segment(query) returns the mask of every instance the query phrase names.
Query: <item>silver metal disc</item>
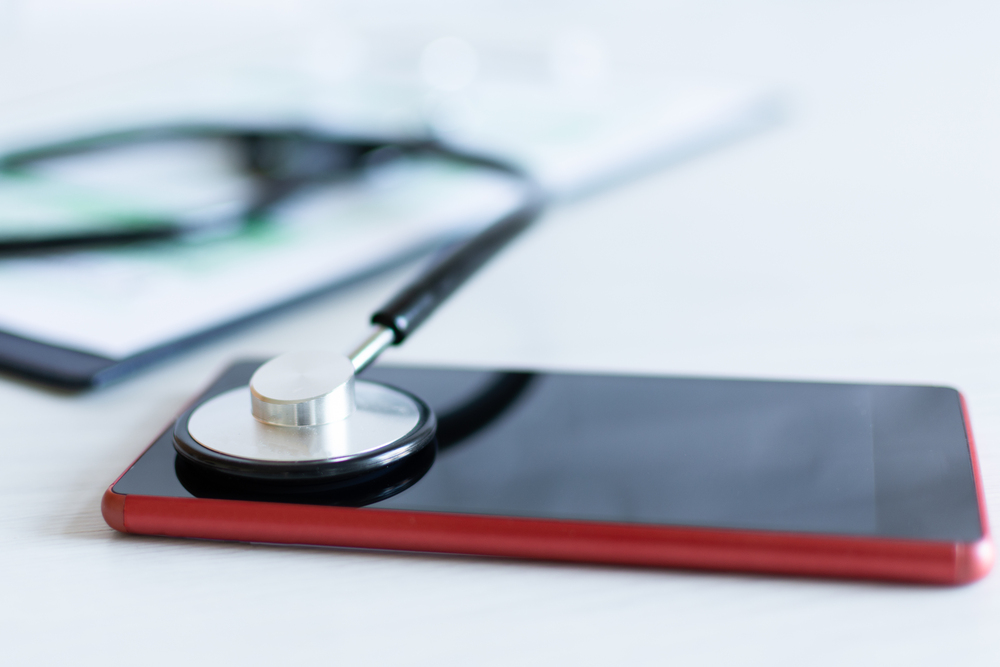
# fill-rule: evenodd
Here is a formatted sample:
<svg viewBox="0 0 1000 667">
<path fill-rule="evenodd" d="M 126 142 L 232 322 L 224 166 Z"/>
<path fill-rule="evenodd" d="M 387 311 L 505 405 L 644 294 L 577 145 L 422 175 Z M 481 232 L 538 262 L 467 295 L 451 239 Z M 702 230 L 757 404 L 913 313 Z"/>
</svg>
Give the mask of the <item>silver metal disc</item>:
<svg viewBox="0 0 1000 667">
<path fill-rule="evenodd" d="M 219 453 L 252 461 L 277 462 L 349 461 L 390 445 L 409 433 L 420 420 L 420 409 L 410 396 L 381 384 L 357 380 L 355 390 L 356 411 L 343 420 L 315 426 L 277 426 L 260 422 L 251 415 L 251 397 L 249 387 L 243 386 L 218 395 L 196 408 L 188 420 L 188 432 L 193 439 L 204 447 Z"/>
<path fill-rule="evenodd" d="M 284 354 L 265 363 L 256 370 L 250 380 L 251 410 L 254 417 L 263 422 L 281 426 L 306 426 L 330 423 L 347 418 L 355 409 L 354 391 L 355 371 L 350 359 L 341 354 L 327 350 L 302 350 Z"/>
</svg>

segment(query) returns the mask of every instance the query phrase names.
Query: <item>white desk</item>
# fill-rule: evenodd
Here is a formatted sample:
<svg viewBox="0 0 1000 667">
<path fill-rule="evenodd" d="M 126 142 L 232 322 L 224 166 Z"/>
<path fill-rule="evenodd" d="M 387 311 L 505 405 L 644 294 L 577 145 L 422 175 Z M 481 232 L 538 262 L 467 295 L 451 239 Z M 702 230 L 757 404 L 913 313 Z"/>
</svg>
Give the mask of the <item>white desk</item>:
<svg viewBox="0 0 1000 667">
<path fill-rule="evenodd" d="M 693 374 L 939 383 L 958 386 L 968 397 L 991 514 L 1000 518 L 1000 48 L 997 7 L 988 3 L 856 2 L 822 8 L 816 4 L 705 2 L 653 7 L 578 10 L 576 20 L 605 28 L 621 64 L 680 69 L 699 75 L 761 77 L 787 86 L 794 111 L 785 127 L 553 213 L 464 289 L 393 358 L 410 362 L 533 365 Z M 0 650 L 6 664 L 618 664 L 995 664 L 1000 658 L 1000 575 L 965 588 L 950 589 L 156 539 L 115 534 L 100 518 L 102 492 L 198 389 L 232 358 L 321 342 L 343 348 L 356 338 L 369 308 L 399 284 L 401 272 L 358 287 L 96 393 L 68 396 L 0 379 L 2 463 L 0 467 Z"/>
</svg>

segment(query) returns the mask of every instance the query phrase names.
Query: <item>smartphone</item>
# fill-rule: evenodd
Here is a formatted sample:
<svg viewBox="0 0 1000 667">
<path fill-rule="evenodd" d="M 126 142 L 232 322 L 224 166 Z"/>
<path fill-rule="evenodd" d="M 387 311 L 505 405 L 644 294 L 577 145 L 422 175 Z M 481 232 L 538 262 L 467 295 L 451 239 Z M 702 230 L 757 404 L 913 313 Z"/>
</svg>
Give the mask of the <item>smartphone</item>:
<svg viewBox="0 0 1000 667">
<path fill-rule="evenodd" d="M 549 560 L 955 584 L 978 580 L 989 571 L 993 557 L 976 457 L 963 400 L 957 390 L 941 387 L 768 381 L 624 375 L 374 366 L 363 376 L 413 392 L 435 411 L 439 424 L 436 446 L 380 472 L 327 487 L 262 487 L 217 476 L 176 455 L 170 427 L 106 490 L 101 508 L 108 525 L 127 533 L 210 539 L 480 555 Z M 197 401 L 247 383 L 261 360 L 232 365 Z"/>
</svg>

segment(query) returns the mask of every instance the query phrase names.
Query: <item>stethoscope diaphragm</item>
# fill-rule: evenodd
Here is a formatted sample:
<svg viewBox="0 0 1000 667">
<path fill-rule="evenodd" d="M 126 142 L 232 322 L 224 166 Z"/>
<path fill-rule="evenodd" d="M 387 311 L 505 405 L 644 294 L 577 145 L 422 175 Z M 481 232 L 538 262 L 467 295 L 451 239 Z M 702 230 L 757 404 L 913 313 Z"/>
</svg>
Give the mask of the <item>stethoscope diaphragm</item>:
<svg viewBox="0 0 1000 667">
<path fill-rule="evenodd" d="M 522 176 L 527 187 L 522 207 L 510 213 L 459 245 L 372 315 L 374 327 L 368 338 L 348 356 L 325 350 L 291 352 L 268 361 L 255 371 L 249 383 L 214 396 L 185 412 L 174 425 L 175 450 L 188 461 L 211 472 L 233 478 L 280 484 L 300 482 L 306 485 L 376 472 L 411 457 L 435 442 L 436 420 L 429 406 L 407 391 L 355 377 L 391 345 L 398 345 L 424 321 L 466 279 L 529 224 L 541 210 L 542 198 L 530 180 Z M 478 161 L 510 173 L 521 174 L 519 170 L 482 160 Z M 455 433 L 464 428 L 457 419 Z M 506 391 L 507 382 L 497 386 Z"/>
<path fill-rule="evenodd" d="M 262 422 L 251 414 L 251 386 L 239 387 L 220 394 L 188 410 L 176 422 L 174 432 L 175 449 L 189 461 L 224 474 L 263 481 L 317 480 L 347 477 L 378 469 L 414 454 L 430 444 L 434 439 L 436 424 L 434 415 L 424 402 L 408 392 L 376 382 L 357 379 L 354 383 L 355 408 L 349 416 L 325 424 L 288 426 Z"/>
</svg>

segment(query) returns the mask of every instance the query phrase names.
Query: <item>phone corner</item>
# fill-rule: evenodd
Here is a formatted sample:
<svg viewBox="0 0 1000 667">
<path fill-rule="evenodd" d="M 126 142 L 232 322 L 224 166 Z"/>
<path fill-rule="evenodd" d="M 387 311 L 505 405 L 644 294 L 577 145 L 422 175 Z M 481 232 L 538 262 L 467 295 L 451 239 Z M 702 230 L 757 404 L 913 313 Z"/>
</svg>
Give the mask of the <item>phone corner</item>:
<svg viewBox="0 0 1000 667">
<path fill-rule="evenodd" d="M 102 515 L 106 523 L 112 528 L 123 533 L 128 532 L 125 525 L 124 516 L 125 511 L 126 495 L 113 492 L 113 486 L 107 489 L 102 497 L 101 506 Z"/>
<path fill-rule="evenodd" d="M 956 545 L 955 584 L 965 584 L 974 582 L 983 578 L 991 571 L 995 558 L 995 548 L 988 533 L 976 542 L 968 543 L 961 543 Z"/>
<path fill-rule="evenodd" d="M 995 558 L 995 550 L 991 537 L 987 515 L 986 502 L 975 441 L 972 431 L 968 405 L 963 393 L 959 390 L 958 395 L 966 434 L 973 479 L 982 532 L 982 537 L 976 542 L 962 543 L 956 544 L 956 584 L 971 583 L 983 578 L 991 571 Z"/>
</svg>

